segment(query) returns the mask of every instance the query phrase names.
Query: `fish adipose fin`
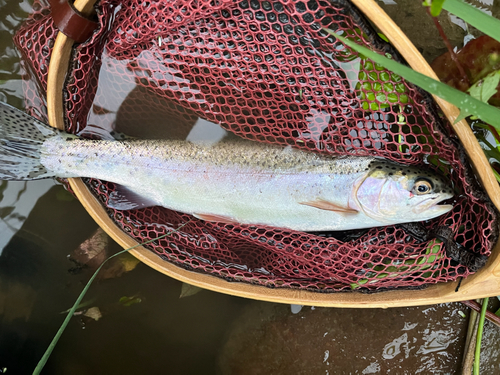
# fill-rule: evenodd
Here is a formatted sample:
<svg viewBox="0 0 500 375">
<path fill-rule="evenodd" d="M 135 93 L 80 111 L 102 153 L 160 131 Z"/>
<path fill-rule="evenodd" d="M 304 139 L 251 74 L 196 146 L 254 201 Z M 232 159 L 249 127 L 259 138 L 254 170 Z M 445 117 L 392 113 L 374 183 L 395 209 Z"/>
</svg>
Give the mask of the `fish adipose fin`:
<svg viewBox="0 0 500 375">
<path fill-rule="evenodd" d="M 21 111 L 7 104 L 0 102 L 0 180 L 32 180 L 46 178 L 55 177 L 53 173 L 47 170 L 40 162 L 41 147 L 46 139 L 57 135 L 59 131 L 41 122 Z"/>
<path fill-rule="evenodd" d="M 210 214 L 193 214 L 193 216 L 199 219 L 206 221 L 218 222 L 228 224 L 238 224 L 238 223 L 229 217 L 224 216 L 220 215 Z"/>
<path fill-rule="evenodd" d="M 299 202 L 299 204 L 305 205 L 320 209 L 325 210 L 331 211 L 343 214 L 354 214 L 359 212 L 357 210 L 342 206 L 332 202 L 319 198 L 314 201 L 303 202 Z"/>
<path fill-rule="evenodd" d="M 149 198 L 144 197 L 137 193 L 124 186 L 120 185 L 116 185 L 115 191 L 110 193 L 108 199 L 107 206 L 119 210 L 126 210 L 139 209 L 148 207 L 157 206 L 158 203 Z"/>
</svg>

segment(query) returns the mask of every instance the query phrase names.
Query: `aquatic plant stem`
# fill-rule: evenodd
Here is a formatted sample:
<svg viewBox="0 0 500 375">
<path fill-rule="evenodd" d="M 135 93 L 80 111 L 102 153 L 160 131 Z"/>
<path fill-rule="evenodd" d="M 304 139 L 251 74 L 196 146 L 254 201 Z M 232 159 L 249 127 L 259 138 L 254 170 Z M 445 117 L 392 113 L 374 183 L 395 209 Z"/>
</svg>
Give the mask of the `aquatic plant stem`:
<svg viewBox="0 0 500 375">
<path fill-rule="evenodd" d="M 468 86 L 470 86 L 469 79 L 462 66 L 458 60 L 457 56 L 452 47 L 442 27 L 439 22 L 438 18 L 432 15 L 429 6 L 426 11 L 432 19 L 444 43 L 447 48 L 451 58 L 457 67 L 464 83 Z"/>
<path fill-rule="evenodd" d="M 158 237 L 136 245 L 118 252 L 118 253 L 112 255 L 105 260 L 101 264 L 97 269 L 89 280 L 80 294 L 72 307 L 69 311 L 65 319 L 42 357 L 33 372 L 33 375 L 37 375 L 41 372 L 52 352 L 65 329 L 71 319 L 78 308 L 83 298 L 94 280 L 99 272 L 106 262 L 113 258 L 136 248 L 153 242 L 162 238 L 166 237 L 179 230 L 191 221 L 187 221 L 187 222 L 181 225 L 176 229 Z"/>
<path fill-rule="evenodd" d="M 500 317 L 495 315 L 495 314 L 488 310 L 486 310 L 485 318 L 500 327 Z M 480 312 L 482 308 L 480 304 L 474 301 L 470 300 L 468 301 L 462 301 L 460 302 L 464 304 L 473 310 L 477 312 Z"/>
<path fill-rule="evenodd" d="M 481 343 L 484 325 L 484 323 L 489 297 L 483 299 L 481 312 L 478 326 L 476 342 L 476 347 L 474 359 L 473 375 L 479 375 L 480 363 L 480 355 Z"/>
<path fill-rule="evenodd" d="M 474 360 L 475 345 L 477 333 L 477 329 L 479 321 L 479 315 L 474 309 L 470 313 L 466 340 L 465 344 L 463 357 L 462 362 L 462 368 L 461 375 L 471 375 L 472 371 Z"/>
<path fill-rule="evenodd" d="M 477 332 L 477 327 L 479 315 L 477 311 L 473 310 L 470 311 L 468 330 L 467 328 L 467 335 L 466 346 L 469 346 L 472 336 L 474 336 L 474 343 L 475 341 L 475 337 L 474 333 Z"/>
</svg>

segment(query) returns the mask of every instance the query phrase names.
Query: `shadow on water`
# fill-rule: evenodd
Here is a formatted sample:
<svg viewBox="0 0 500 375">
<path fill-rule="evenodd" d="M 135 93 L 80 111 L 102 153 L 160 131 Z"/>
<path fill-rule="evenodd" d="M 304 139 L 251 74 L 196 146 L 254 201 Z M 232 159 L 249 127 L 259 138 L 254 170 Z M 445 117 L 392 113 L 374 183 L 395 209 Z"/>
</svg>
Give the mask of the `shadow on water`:
<svg viewBox="0 0 500 375">
<path fill-rule="evenodd" d="M 45 368 L 45 374 L 123 374 L 158 373 L 181 374 L 375 374 L 458 373 L 461 363 L 467 318 L 462 318 L 458 311 L 468 312 L 464 305 L 454 304 L 381 310 L 311 308 L 283 305 L 253 301 L 205 291 L 180 299 L 181 283 L 140 264 L 137 268 L 118 278 L 98 280 L 84 299 L 91 302 L 88 306 L 99 307 L 103 317 L 96 321 L 81 315 L 73 318 Z M 50 180 L 25 184 L 13 183 L 2 185 L 0 239 L 4 243 L 0 252 L 0 373 L 30 374 L 65 317 L 60 313 L 71 306 L 91 274 L 88 268 L 79 273 L 69 272 L 74 265 L 67 257 L 98 228 L 79 203 Z M 19 59 L 10 37 L 29 9 L 29 2 L 9 2 L 0 0 L 0 99 L 21 108 L 23 104 Z M 483 345 L 482 369 L 487 374 L 500 372 L 498 329 L 487 323 Z M 119 302 L 122 297 L 140 298 L 140 303 L 127 306 Z M 178 136 L 196 139 L 201 133 L 184 132 Z M 414 17 L 413 10 L 405 7 L 404 17 Z M 119 120 L 120 112 L 115 114 L 126 133 L 128 122 Z M 118 245 L 110 243 L 110 252 L 119 251 Z M 130 97 L 143 95 L 131 88 Z M 106 108 L 117 112 L 118 107 Z"/>
<path fill-rule="evenodd" d="M 118 279 L 99 281 L 86 298 L 101 309 L 104 318 L 96 322 L 82 317 L 75 317 L 60 341 L 46 368 L 46 373 L 56 374 L 121 373 L 159 372 L 164 366 L 174 373 L 214 373 L 217 349 L 220 345 L 226 327 L 241 307 L 249 303 L 245 300 L 208 292 L 180 300 L 181 283 L 165 276 L 141 264 L 136 270 Z M 73 275 L 67 271 L 74 265 L 68 260 L 69 253 L 94 232 L 97 226 L 76 200 L 68 201 L 57 200 L 61 186 L 52 189 L 40 199 L 21 229 L 4 249 L 0 262 L 0 368 L 6 367 L 10 373 L 30 374 L 64 318 L 60 313 L 70 307 L 90 275 L 88 271 Z M 140 296 L 142 302 L 131 306 L 119 305 L 119 299 L 124 296 Z M 119 247 L 113 243 L 114 251 Z"/>
</svg>

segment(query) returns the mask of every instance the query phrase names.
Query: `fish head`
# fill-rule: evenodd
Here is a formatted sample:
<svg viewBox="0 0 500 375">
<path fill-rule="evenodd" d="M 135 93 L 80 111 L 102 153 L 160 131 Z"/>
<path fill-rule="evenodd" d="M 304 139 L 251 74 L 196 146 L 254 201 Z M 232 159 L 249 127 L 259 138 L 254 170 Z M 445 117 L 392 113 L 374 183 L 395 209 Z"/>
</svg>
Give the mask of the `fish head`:
<svg viewBox="0 0 500 375">
<path fill-rule="evenodd" d="M 443 201 L 453 197 L 453 189 L 451 183 L 434 172 L 420 169 L 415 167 L 402 165 L 383 161 L 375 161 L 370 164 L 368 172 L 360 181 L 353 191 L 354 205 L 368 216 L 386 224 L 393 224 L 428 220 L 449 212 L 454 207 L 448 204 L 440 205 Z"/>
</svg>

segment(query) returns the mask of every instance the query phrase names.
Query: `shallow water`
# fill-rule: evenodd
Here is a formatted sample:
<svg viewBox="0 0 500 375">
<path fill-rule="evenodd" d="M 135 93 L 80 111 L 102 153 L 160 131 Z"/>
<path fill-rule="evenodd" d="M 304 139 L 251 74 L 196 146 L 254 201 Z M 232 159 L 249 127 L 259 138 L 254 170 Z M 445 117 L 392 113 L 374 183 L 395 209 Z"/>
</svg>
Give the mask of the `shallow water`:
<svg viewBox="0 0 500 375">
<path fill-rule="evenodd" d="M 72 320 L 46 366 L 46 374 L 108 374 L 112 373 L 233 374 L 346 373 L 373 374 L 456 373 L 460 366 L 468 318 L 460 317 L 459 310 L 469 314 L 465 306 L 454 304 L 381 310 L 310 308 L 253 301 L 206 291 L 180 299 L 181 284 L 142 264 L 120 277 L 97 281 L 84 300 L 99 308 L 103 316 L 98 322 L 80 315 Z M 67 258 L 77 247 L 94 233 L 98 227 L 77 201 L 51 180 L 25 183 L 13 182 L 0 184 L 0 373 L 23 374 L 31 372 L 63 320 L 62 312 L 71 306 L 91 274 L 91 269 L 74 270 L 75 264 Z M 29 9 L 28 1 L 17 3 L 0 0 L 0 99 L 21 108 L 23 104 L 19 59 L 9 38 Z M 500 370 L 498 328 L 486 324 L 482 362 L 484 373 L 496 373 Z M 225 135 L 206 122 L 198 121 L 192 130 L 178 135 L 192 140 L 205 139 L 207 130 L 217 140 Z M 127 121 L 120 121 L 119 99 L 104 116 L 115 116 L 123 131 L 130 134 Z M 126 306 L 118 301 L 123 297 L 141 298 L 139 303 Z M 118 246 L 110 241 L 108 252 L 119 251 Z M 408 8 L 404 14 L 415 18 L 414 11 Z M 132 85 L 127 97 L 135 94 Z M 456 38 L 464 38 L 465 31 Z"/>
<path fill-rule="evenodd" d="M 254 303 L 237 319 L 220 356 L 219 361 L 222 374 L 260 374 L 264 373 L 283 374 L 297 373 L 326 374 L 344 373 L 375 374 L 455 373 L 461 368 L 457 358 L 462 351 L 462 341 L 467 321 L 457 312 L 464 309 L 461 304 L 445 304 L 421 308 L 395 308 L 387 310 L 337 309 L 304 307 L 294 314 L 288 306 L 260 303 Z M 283 353 L 277 357 L 276 352 Z M 248 346 L 249 341 L 255 344 Z M 249 363 L 255 363 L 250 368 Z"/>
</svg>

